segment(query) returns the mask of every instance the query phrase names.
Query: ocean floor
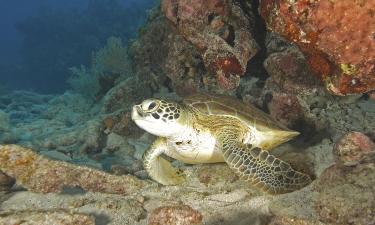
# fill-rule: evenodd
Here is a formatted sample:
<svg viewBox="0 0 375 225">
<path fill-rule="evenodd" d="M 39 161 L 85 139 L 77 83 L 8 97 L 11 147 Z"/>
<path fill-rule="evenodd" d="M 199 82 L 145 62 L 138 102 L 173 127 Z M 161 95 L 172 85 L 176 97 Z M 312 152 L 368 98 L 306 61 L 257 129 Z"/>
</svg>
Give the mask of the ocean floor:
<svg viewBox="0 0 375 225">
<path fill-rule="evenodd" d="M 10 189 L 4 188 L 0 195 L 0 224 L 16 224 L 26 218 L 41 221 L 48 215 L 57 221 L 85 221 L 81 224 L 153 224 L 169 215 L 179 215 L 187 221 L 192 218 L 197 219 L 183 224 L 193 224 L 200 221 L 204 224 L 327 224 L 337 221 L 346 222 L 351 221 L 371 221 L 375 212 L 374 203 L 369 201 L 363 202 L 363 198 L 374 199 L 375 165 L 373 160 L 356 161 L 350 166 L 341 165 L 335 155 L 335 145 L 345 134 L 355 131 L 364 136 L 374 135 L 375 121 L 375 101 L 370 98 L 360 97 L 343 97 L 338 101 L 334 97 L 317 93 L 300 99 L 307 103 L 315 102 L 321 104 L 308 108 L 308 118 L 313 119 L 315 124 L 313 132 L 304 129 L 299 138 L 271 151 L 275 154 L 317 178 L 313 183 L 301 190 L 286 194 L 274 196 L 265 194 L 238 179 L 225 164 L 212 164 L 190 166 L 175 162 L 179 166 L 184 169 L 188 176 L 187 182 L 178 186 L 163 186 L 149 180 L 141 164 L 142 155 L 152 142 L 154 137 L 140 130 L 126 119 L 131 105 L 125 106 L 123 110 L 107 113 L 103 110 L 106 101 L 91 103 L 79 95 L 68 92 L 62 95 L 50 96 L 39 95 L 31 92 L 18 91 L 0 97 L 0 139 L 3 144 L 15 144 L 32 149 L 35 155 L 23 156 L 18 151 L 23 152 L 28 150 L 12 145 L 4 145 L 0 147 L 0 153 L 8 151 L 14 162 L 6 161 L 0 167 L 6 174 L 14 175 L 18 183 Z M 72 187 L 69 187 L 69 177 L 55 178 L 62 183 L 66 182 L 66 187 L 52 187 L 52 178 L 39 176 L 51 170 L 76 171 L 75 165 L 107 172 L 99 176 L 130 177 L 140 181 L 142 185 L 133 187 L 129 192 L 119 192 L 90 185 L 85 181 L 72 181 Z M 17 165 L 28 160 L 29 169 L 15 171 L 11 164 Z M 119 118 L 121 125 L 111 123 L 108 118 Z M 65 165 L 49 163 L 50 159 L 69 163 Z M 130 183 L 115 183 L 125 189 L 130 188 Z M 32 172 L 30 168 L 38 168 L 40 172 Z M 39 161 L 40 154 L 45 161 Z M 38 222 L 26 224 L 44 224 Z M 347 211 L 347 215 L 339 214 Z"/>
<path fill-rule="evenodd" d="M 16 91 L 0 94 L 0 225 L 88 224 L 105 225 L 186 225 L 190 224 L 227 225 L 375 225 L 375 101 L 373 65 L 373 13 L 367 11 L 371 1 L 316 1 L 307 3 L 303 1 L 233 1 L 184 1 L 164 0 L 150 12 L 146 25 L 139 29 L 139 36 L 126 47 L 115 43 L 98 51 L 90 65 L 75 68 L 76 76 L 71 81 L 72 89 L 58 95 L 43 95 L 28 91 Z M 180 101 L 183 96 L 202 91 L 218 94 L 226 94 L 259 108 L 290 129 L 298 131 L 300 135 L 269 152 L 291 164 L 294 169 L 309 174 L 314 181 L 300 190 L 280 195 L 268 195 L 241 180 L 224 164 L 186 165 L 171 158 L 172 163 L 184 170 L 188 181 L 178 186 L 163 186 L 150 179 L 143 167 L 142 156 L 156 138 L 139 128 L 131 119 L 131 107 L 151 97 Z M 329 20 L 324 15 L 333 15 Z"/>
</svg>

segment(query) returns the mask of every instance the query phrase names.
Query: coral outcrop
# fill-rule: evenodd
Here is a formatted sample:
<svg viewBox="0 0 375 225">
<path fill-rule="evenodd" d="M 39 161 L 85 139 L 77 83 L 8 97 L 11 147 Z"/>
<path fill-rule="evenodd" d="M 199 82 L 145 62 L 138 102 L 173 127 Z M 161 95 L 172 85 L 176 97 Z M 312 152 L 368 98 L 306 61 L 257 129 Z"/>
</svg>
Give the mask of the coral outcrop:
<svg viewBox="0 0 375 225">
<path fill-rule="evenodd" d="M 83 214 L 79 213 L 73 213 L 66 211 L 21 211 L 19 212 L 0 212 L 0 224 L 5 225 L 13 225 L 17 224 L 28 225 L 65 225 L 69 224 L 84 225 L 95 225 L 95 220 L 93 216 Z"/>
<path fill-rule="evenodd" d="M 248 61 L 260 50 L 251 33 L 252 25 L 248 17 L 253 15 L 251 13 L 251 8 L 246 8 L 246 11 L 233 1 L 209 0 L 211 1 L 197 0 L 192 1 L 184 0 L 162 0 L 162 9 L 167 17 L 176 27 L 180 34 L 195 46 L 199 52 L 207 69 L 215 76 L 217 81 L 222 88 L 228 90 L 238 87 L 240 78 L 245 73 Z"/>
<path fill-rule="evenodd" d="M 148 221 L 148 225 L 197 225 L 202 224 L 202 215 L 196 210 L 187 205 L 177 205 L 173 206 L 165 206 L 154 209 L 154 210 L 149 216 Z"/>
<path fill-rule="evenodd" d="M 124 194 L 124 195 L 133 193 L 137 191 L 145 185 L 145 182 L 129 175 L 119 176 L 111 175 L 104 172 L 86 167 L 82 167 L 62 162 L 50 160 L 38 155 L 31 150 L 15 145 L 4 145 L 0 147 L 0 170 L 9 176 L 15 178 L 18 184 L 22 185 L 29 190 L 35 192 L 49 193 L 50 192 L 61 192 L 64 188 L 71 187 L 80 187 L 85 190 L 89 191 L 98 192 Z"/>
<path fill-rule="evenodd" d="M 309 1 L 305 0 L 299 1 L 292 1 L 280 0 L 274 1 L 266 0 L 262 0 L 260 4 L 260 13 L 265 20 L 268 28 L 280 34 L 290 41 L 296 43 L 304 53 L 308 64 L 310 68 L 325 84 L 328 90 L 337 95 L 343 95 L 357 93 L 363 93 L 375 89 L 375 47 L 374 34 L 375 26 L 373 12 L 372 10 L 375 6 L 375 1 L 325 1 L 317 0 Z"/>
<path fill-rule="evenodd" d="M 375 159 L 375 145 L 369 137 L 364 134 L 360 132 L 350 132 L 341 137 L 335 145 L 334 150 L 334 154 L 338 162 L 343 164 L 347 166 L 352 166 L 357 165 L 364 162 L 368 162 Z"/>
<path fill-rule="evenodd" d="M 351 167 L 341 166 L 337 164 L 325 170 L 317 182 L 315 188 L 319 193 L 315 201 L 315 209 L 321 221 L 338 225 L 345 224 L 352 224 L 365 225 L 374 223 L 375 213 L 375 202 L 372 200 L 375 199 L 375 166 L 374 162 L 361 164 Z"/>
</svg>

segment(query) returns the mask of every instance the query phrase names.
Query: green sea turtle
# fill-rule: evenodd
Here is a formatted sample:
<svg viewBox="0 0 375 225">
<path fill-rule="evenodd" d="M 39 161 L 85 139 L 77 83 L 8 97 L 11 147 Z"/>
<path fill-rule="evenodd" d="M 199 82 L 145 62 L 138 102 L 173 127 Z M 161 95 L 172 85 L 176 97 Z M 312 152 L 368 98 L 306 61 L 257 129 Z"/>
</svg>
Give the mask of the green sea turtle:
<svg viewBox="0 0 375 225">
<path fill-rule="evenodd" d="M 253 106 L 247 105 L 234 98 L 223 96 L 202 93 L 185 98 L 182 103 L 170 102 L 164 100 L 154 99 L 145 100 L 139 105 L 134 106 L 132 112 L 132 118 L 139 127 L 158 137 L 152 145 L 145 153 L 143 157 L 144 168 L 151 178 L 164 185 L 174 185 L 184 182 L 185 178 L 184 173 L 172 166 L 170 162 L 162 157 L 162 153 L 188 164 L 225 162 L 242 178 L 249 181 L 254 185 L 269 193 L 283 193 L 292 191 L 302 188 L 311 182 L 310 177 L 303 173 L 296 171 L 287 163 L 269 154 L 267 150 L 272 148 L 290 139 L 299 134 L 284 127 L 260 110 Z"/>
</svg>

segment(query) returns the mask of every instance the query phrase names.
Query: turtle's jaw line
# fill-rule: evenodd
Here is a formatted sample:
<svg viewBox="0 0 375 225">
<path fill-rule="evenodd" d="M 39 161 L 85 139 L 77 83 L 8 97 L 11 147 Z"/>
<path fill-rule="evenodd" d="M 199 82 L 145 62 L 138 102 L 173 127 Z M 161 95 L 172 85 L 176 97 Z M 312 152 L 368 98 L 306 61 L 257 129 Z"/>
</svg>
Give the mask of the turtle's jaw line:
<svg viewBox="0 0 375 225">
<path fill-rule="evenodd" d="M 131 117 L 133 121 L 142 119 L 144 118 L 144 114 L 140 106 L 138 105 L 134 105 L 136 106 L 133 106 Z"/>
</svg>

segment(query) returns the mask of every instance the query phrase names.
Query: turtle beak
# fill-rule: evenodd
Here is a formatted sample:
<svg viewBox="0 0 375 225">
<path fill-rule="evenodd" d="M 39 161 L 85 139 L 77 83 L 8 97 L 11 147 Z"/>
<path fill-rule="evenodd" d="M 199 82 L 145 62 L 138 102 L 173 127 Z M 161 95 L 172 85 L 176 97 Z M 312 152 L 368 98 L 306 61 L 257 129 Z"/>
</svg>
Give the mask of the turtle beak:
<svg viewBox="0 0 375 225">
<path fill-rule="evenodd" d="M 132 116 L 131 114 L 132 120 L 135 120 L 140 119 L 144 117 L 144 113 L 140 105 L 134 105 L 132 111 Z"/>
</svg>

